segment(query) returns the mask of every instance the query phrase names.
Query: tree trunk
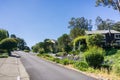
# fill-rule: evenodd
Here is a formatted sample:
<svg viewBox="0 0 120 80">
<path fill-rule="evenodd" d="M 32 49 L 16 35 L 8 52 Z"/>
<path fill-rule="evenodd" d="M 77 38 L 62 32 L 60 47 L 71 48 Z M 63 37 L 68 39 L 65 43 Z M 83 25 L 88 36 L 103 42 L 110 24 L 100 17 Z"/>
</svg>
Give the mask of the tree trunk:
<svg viewBox="0 0 120 80">
<path fill-rule="evenodd" d="M 12 51 L 8 50 L 8 55 L 11 56 L 11 52 Z"/>
</svg>

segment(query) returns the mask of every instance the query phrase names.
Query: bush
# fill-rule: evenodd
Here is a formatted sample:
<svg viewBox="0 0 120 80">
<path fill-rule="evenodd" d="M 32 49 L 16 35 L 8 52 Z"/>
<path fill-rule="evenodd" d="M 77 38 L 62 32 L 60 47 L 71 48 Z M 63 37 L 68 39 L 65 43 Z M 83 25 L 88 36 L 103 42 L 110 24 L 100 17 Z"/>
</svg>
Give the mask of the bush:
<svg viewBox="0 0 120 80">
<path fill-rule="evenodd" d="M 60 63 L 64 65 L 68 65 L 70 63 L 68 59 L 62 59 Z"/>
<path fill-rule="evenodd" d="M 74 63 L 74 67 L 80 70 L 85 71 L 87 70 L 89 66 L 88 65 L 86 62 L 82 61 L 80 62 L 76 62 Z"/>
<path fill-rule="evenodd" d="M 44 49 L 39 49 L 39 53 L 41 54 L 45 53 Z"/>
<path fill-rule="evenodd" d="M 86 40 L 88 47 L 93 46 L 101 46 L 101 43 L 103 42 L 101 42 L 103 39 L 104 38 L 103 35 L 99 34 L 96 34 L 88 36 Z"/>
<path fill-rule="evenodd" d="M 116 53 L 117 51 L 117 49 L 111 48 L 110 48 L 106 50 L 106 55 L 112 55 Z"/>
<path fill-rule="evenodd" d="M 57 63 L 60 63 L 60 59 L 58 58 L 54 58 L 53 61 Z"/>
<path fill-rule="evenodd" d="M 1 55 L 0 53 L 0 58 L 8 58 L 8 54 L 6 53 L 2 53 Z"/>
<path fill-rule="evenodd" d="M 88 64 L 89 65 L 95 68 L 96 68 L 100 67 L 104 60 L 104 50 L 101 48 L 96 47 L 92 47 L 92 48 L 85 52 L 85 57 L 86 61 Z"/>
<path fill-rule="evenodd" d="M 56 54 L 57 57 L 64 56 L 68 55 L 67 54 L 66 52 L 60 52 Z"/>
<path fill-rule="evenodd" d="M 81 52 L 78 50 L 74 51 L 69 52 L 69 54 L 77 55 Z"/>
<path fill-rule="evenodd" d="M 24 50 L 24 52 L 30 52 L 30 50 Z"/>
</svg>

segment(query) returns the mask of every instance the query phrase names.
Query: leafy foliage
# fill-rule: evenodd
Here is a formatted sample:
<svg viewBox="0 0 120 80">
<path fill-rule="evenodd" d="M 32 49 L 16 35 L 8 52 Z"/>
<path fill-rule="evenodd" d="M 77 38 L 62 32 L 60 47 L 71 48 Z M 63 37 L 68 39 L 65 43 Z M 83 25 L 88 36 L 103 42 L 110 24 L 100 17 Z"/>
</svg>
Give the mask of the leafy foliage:
<svg viewBox="0 0 120 80">
<path fill-rule="evenodd" d="M 78 62 L 76 62 L 74 63 L 74 67 L 80 70 L 85 71 L 87 70 L 89 66 L 88 65 L 86 62 L 82 61 Z"/>
<path fill-rule="evenodd" d="M 88 36 L 86 40 L 88 47 L 95 46 L 101 46 L 101 42 L 103 39 L 103 35 L 99 34 L 95 34 Z"/>
<path fill-rule="evenodd" d="M 120 22 L 117 22 L 112 26 L 113 30 L 120 31 Z"/>
<path fill-rule="evenodd" d="M 16 38 L 17 42 L 17 46 L 19 50 L 24 50 L 26 45 L 26 43 L 24 39 L 20 38 Z"/>
<path fill-rule="evenodd" d="M 73 45 L 75 49 L 76 51 L 76 49 L 82 51 L 83 51 L 87 48 L 86 39 L 87 36 L 80 36 L 76 38 L 73 40 Z"/>
<path fill-rule="evenodd" d="M 9 37 L 9 34 L 7 30 L 1 29 L 0 30 L 0 41 L 4 39 Z"/>
<path fill-rule="evenodd" d="M 70 22 L 69 20 L 69 24 L 68 28 L 76 28 L 77 27 L 81 29 L 88 30 L 88 20 L 83 17 L 79 18 L 73 18 L 75 17 L 71 18 Z"/>
<path fill-rule="evenodd" d="M 62 59 L 60 63 L 64 65 L 68 65 L 69 64 L 69 60 L 66 58 L 64 59 Z"/>
<path fill-rule="evenodd" d="M 99 16 L 98 16 L 95 21 L 95 23 L 97 27 L 98 30 L 105 30 L 112 29 L 113 25 L 114 25 L 114 21 L 109 19 L 104 20 Z"/>
<path fill-rule="evenodd" d="M 120 3 L 119 5 L 120 1 L 120 0 L 96 0 L 96 6 L 102 6 L 100 5 L 111 7 L 112 5 L 113 9 L 120 11 Z"/>
<path fill-rule="evenodd" d="M 72 28 L 70 31 L 70 37 L 73 39 L 78 38 L 76 37 L 81 36 L 85 35 L 85 30 L 83 29 L 78 28 L 80 27 L 74 27 L 76 28 Z"/>
<path fill-rule="evenodd" d="M 69 35 L 65 34 L 62 35 L 62 36 L 58 38 L 58 46 L 59 50 L 64 52 L 64 51 L 68 52 L 71 51 L 71 40 Z"/>
<path fill-rule="evenodd" d="M 105 51 L 101 48 L 96 47 L 92 47 L 87 51 L 85 53 L 85 58 L 88 64 L 93 67 L 95 68 L 100 67 L 104 60 L 104 55 Z"/>
<path fill-rule="evenodd" d="M 3 39 L 0 43 L 1 50 L 2 49 L 6 49 L 7 50 L 9 55 L 11 55 L 11 52 L 10 52 L 12 49 L 17 47 L 17 41 L 15 39 L 11 38 L 5 38 L 7 39 Z"/>
<path fill-rule="evenodd" d="M 8 58 L 8 54 L 6 53 L 2 53 L 1 55 L 0 53 L 0 58 Z"/>
</svg>

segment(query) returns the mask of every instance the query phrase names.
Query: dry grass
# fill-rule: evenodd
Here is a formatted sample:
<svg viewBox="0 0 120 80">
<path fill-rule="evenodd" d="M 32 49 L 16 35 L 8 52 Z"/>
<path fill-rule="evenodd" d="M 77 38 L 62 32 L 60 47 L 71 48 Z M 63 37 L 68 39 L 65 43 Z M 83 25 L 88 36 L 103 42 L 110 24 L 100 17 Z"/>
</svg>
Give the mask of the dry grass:
<svg viewBox="0 0 120 80">
<path fill-rule="evenodd" d="M 83 72 L 83 73 L 93 77 L 98 78 L 104 80 L 120 80 L 120 76 L 116 76 L 114 72 L 110 72 L 108 75 L 108 71 L 104 69 L 100 70 L 95 70 L 94 72 L 86 71 L 88 72 Z M 72 69 L 78 71 L 80 70 L 75 69 L 73 66 L 74 65 L 68 65 L 64 66 L 70 69 Z M 80 71 L 80 72 L 81 72 L 82 71 Z"/>
</svg>

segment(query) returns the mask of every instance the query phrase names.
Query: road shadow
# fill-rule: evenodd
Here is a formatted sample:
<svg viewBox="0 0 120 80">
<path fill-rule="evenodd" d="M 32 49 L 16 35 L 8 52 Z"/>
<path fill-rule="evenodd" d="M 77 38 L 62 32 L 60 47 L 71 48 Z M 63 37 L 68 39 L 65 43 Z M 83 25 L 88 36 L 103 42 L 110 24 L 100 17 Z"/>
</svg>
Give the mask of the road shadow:
<svg viewBox="0 0 120 80">
<path fill-rule="evenodd" d="M 22 56 L 12 54 L 11 57 L 21 58 L 20 57 Z"/>
</svg>

